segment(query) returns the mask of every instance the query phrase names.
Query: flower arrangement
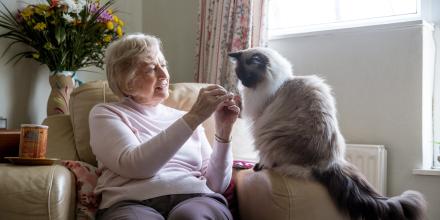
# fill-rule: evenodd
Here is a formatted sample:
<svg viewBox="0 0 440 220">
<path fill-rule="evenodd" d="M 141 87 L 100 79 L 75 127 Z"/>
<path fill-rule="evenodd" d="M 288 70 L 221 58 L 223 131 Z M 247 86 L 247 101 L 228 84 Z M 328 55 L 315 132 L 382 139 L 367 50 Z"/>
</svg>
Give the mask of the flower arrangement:
<svg viewBox="0 0 440 220">
<path fill-rule="evenodd" d="M 6 29 L 6 33 L 0 34 L 0 38 L 6 38 L 11 40 L 3 55 L 15 44 L 20 43 L 29 46 L 23 51 L 17 53 L 10 58 L 8 62 L 15 60 L 17 62 L 24 58 L 30 58 L 47 65 L 52 73 L 64 71 L 75 71 L 90 66 L 96 66 L 102 69 L 104 52 L 109 43 L 123 35 L 123 30 L 124 22 L 113 13 L 110 7 L 114 4 L 115 0 L 109 0 L 105 4 L 101 5 L 99 0 L 46 0 L 47 2 L 36 4 L 30 4 L 14 13 L 7 8 L 4 3 L 1 3 L 4 10 L 0 10 L 0 27 Z"/>
</svg>

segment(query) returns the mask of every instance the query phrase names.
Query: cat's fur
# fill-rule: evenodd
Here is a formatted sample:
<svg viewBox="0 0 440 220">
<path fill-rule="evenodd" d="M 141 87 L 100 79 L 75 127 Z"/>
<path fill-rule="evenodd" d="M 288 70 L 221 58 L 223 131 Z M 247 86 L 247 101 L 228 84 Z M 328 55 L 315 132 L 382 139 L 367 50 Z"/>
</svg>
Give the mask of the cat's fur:
<svg viewBox="0 0 440 220">
<path fill-rule="evenodd" d="M 251 120 L 255 146 L 259 153 L 260 159 L 259 165 L 284 175 L 316 180 L 322 183 L 326 188 L 339 209 L 354 219 L 425 219 L 426 202 L 421 194 L 415 191 L 407 191 L 397 197 L 387 198 L 379 195 L 355 167 L 344 160 L 345 150 L 345 141 L 339 130 L 336 115 L 335 102 L 329 86 L 320 78 L 316 76 L 294 76 L 289 62 L 276 51 L 266 48 L 252 48 L 246 50 L 230 53 L 229 56 L 236 60 L 236 73 L 243 86 L 242 90 L 243 106 L 243 116 Z"/>
</svg>

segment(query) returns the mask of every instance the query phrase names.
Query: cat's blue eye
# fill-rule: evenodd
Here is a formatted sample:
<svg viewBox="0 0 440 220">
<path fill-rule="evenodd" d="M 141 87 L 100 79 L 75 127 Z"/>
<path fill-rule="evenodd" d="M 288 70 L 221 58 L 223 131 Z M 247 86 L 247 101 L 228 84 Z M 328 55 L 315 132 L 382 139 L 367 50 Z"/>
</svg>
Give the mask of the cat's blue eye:
<svg viewBox="0 0 440 220">
<path fill-rule="evenodd" d="M 251 58 L 250 57 L 249 63 L 252 64 L 256 64 L 260 65 L 264 64 L 264 62 L 260 57 L 256 56 L 255 56 Z"/>
</svg>

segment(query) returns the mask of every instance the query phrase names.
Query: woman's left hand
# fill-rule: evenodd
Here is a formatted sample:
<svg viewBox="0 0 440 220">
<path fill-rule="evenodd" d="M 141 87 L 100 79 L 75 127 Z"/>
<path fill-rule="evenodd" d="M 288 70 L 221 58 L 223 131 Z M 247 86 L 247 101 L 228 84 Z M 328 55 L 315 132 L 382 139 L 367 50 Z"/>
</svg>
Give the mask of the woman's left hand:
<svg viewBox="0 0 440 220">
<path fill-rule="evenodd" d="M 232 99 L 227 100 L 220 104 L 216 110 L 215 115 L 216 131 L 216 135 L 220 138 L 225 140 L 229 140 L 230 138 L 231 133 L 233 125 L 237 119 L 240 113 L 240 109 L 237 104 L 239 102 L 240 98 L 239 96 L 234 96 L 234 98 Z"/>
</svg>

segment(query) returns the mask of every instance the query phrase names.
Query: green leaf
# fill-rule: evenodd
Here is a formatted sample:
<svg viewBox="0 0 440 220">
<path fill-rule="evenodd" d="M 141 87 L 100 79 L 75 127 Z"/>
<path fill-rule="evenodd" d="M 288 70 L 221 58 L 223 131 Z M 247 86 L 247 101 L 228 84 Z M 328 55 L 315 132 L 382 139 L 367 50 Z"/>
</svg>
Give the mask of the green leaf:
<svg viewBox="0 0 440 220">
<path fill-rule="evenodd" d="M 21 42 L 16 40 L 16 41 L 11 42 L 6 48 L 3 52 L 1 56 L 0 56 L 2 59 L 5 55 L 10 49 L 13 45 L 17 43 L 21 43 Z"/>
<path fill-rule="evenodd" d="M 14 65 L 20 61 L 20 60 L 28 55 L 32 56 L 32 53 L 34 52 L 30 51 L 24 51 L 26 52 L 21 52 L 16 54 L 7 61 L 6 63 L 8 63 L 14 60 L 14 59 L 18 59 L 17 60 L 14 64 Z"/>
<path fill-rule="evenodd" d="M 57 41 L 58 45 L 60 45 L 65 40 L 66 36 L 65 30 L 62 26 L 58 26 L 55 30 L 55 37 Z"/>
</svg>

